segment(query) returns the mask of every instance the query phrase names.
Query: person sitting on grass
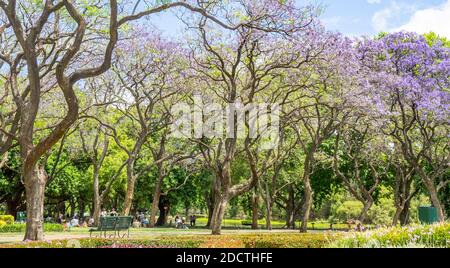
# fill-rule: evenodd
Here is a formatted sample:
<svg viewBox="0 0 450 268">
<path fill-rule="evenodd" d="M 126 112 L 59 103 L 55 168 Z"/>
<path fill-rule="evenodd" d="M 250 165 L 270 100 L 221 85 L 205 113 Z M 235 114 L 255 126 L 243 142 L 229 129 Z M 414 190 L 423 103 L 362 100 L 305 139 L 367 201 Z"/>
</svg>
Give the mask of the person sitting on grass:
<svg viewBox="0 0 450 268">
<path fill-rule="evenodd" d="M 78 217 L 74 217 L 70 222 L 70 227 L 80 227 Z"/>
<path fill-rule="evenodd" d="M 63 227 L 64 231 L 69 230 L 70 230 L 71 226 L 70 220 L 66 220 L 63 225 Z"/>
<path fill-rule="evenodd" d="M 136 217 L 133 222 L 133 228 L 140 228 L 141 227 L 141 223 Z"/>
<path fill-rule="evenodd" d="M 175 218 L 175 224 L 177 229 L 181 228 L 182 224 L 182 220 L 180 216 L 177 215 Z"/>
<path fill-rule="evenodd" d="M 184 229 L 188 229 L 188 226 L 186 224 L 186 218 L 184 217 L 181 218 L 181 224 L 180 222 L 179 228 Z"/>
</svg>

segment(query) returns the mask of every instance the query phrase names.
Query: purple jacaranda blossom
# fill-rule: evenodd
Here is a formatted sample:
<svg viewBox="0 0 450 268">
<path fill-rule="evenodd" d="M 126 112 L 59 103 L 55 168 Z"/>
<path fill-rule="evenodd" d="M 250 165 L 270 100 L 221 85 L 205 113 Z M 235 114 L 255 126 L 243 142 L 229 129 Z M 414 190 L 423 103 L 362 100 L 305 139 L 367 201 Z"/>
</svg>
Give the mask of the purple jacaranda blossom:
<svg viewBox="0 0 450 268">
<path fill-rule="evenodd" d="M 374 110 L 383 114 L 394 113 L 393 102 L 400 102 L 416 111 L 422 119 L 431 118 L 445 122 L 450 122 L 450 112 L 449 108 L 450 100 L 449 86 L 450 62 L 450 49 L 438 42 L 430 46 L 424 37 L 415 33 L 401 32 L 387 35 L 376 40 L 364 40 L 357 45 L 362 67 L 367 73 L 370 83 L 366 89 L 373 98 Z"/>
</svg>

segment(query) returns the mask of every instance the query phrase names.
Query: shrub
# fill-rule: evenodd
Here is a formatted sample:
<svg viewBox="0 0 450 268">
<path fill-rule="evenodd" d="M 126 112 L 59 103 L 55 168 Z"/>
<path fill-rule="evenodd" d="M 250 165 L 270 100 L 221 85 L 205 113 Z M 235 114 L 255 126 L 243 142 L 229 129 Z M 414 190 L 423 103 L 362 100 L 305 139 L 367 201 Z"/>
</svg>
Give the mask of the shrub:
<svg viewBox="0 0 450 268">
<path fill-rule="evenodd" d="M 64 230 L 64 226 L 62 224 L 48 223 L 44 223 L 44 231 L 51 232 L 63 232 Z"/>
<path fill-rule="evenodd" d="M 373 224 L 380 226 L 388 226 L 392 224 L 392 219 L 395 212 L 395 209 L 393 205 L 393 200 L 388 198 L 381 198 L 377 204 L 373 205 L 371 209 L 368 212 L 366 220 L 367 221 Z"/>
<path fill-rule="evenodd" d="M 338 207 L 337 207 L 335 216 L 338 221 L 342 222 L 346 222 L 351 219 L 355 219 L 358 218 L 359 214 L 360 214 L 363 207 L 363 204 L 359 201 L 345 201 Z"/>
<path fill-rule="evenodd" d="M 4 221 L 0 220 L 0 228 L 6 225 L 8 224 Z"/>
<path fill-rule="evenodd" d="M 13 224 L 14 222 L 14 216 L 10 215 L 0 215 L 0 221 L 2 221 L 6 223 L 7 224 Z"/>
<path fill-rule="evenodd" d="M 440 223 L 442 224 L 428 225 L 418 225 L 406 227 L 400 227 L 382 228 L 371 232 L 363 233 L 356 233 L 344 238 L 338 240 L 330 245 L 331 247 L 350 248 L 380 248 L 403 247 L 426 247 L 430 248 L 441 247 L 450 247 L 450 223 Z"/>
<path fill-rule="evenodd" d="M 0 233 L 22 232 L 25 232 L 26 228 L 26 224 L 20 223 L 16 223 L 12 224 L 8 224 L 3 226 L 0 225 Z M 60 232 L 64 231 L 63 225 L 59 224 L 44 223 L 44 231 L 51 232 Z"/>
</svg>

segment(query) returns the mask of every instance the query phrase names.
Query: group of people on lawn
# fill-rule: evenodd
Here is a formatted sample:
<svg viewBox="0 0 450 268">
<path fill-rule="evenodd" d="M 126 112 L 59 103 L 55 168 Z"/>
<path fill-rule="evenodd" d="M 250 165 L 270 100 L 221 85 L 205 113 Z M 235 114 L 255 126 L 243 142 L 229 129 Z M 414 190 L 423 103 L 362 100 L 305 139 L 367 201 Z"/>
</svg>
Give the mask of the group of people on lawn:
<svg viewBox="0 0 450 268">
<path fill-rule="evenodd" d="M 180 217 L 178 214 L 175 218 L 175 225 L 177 229 L 188 229 L 188 226 L 186 224 L 186 218 L 184 217 Z M 193 227 L 196 225 L 196 221 L 197 217 L 195 215 L 191 215 L 190 218 L 190 226 Z"/>
<path fill-rule="evenodd" d="M 149 227 L 150 224 L 149 215 L 143 212 L 137 212 L 134 218 L 133 225 L 133 227 L 137 228 L 144 227 L 144 228 Z M 188 229 L 188 227 L 186 224 L 186 219 L 185 217 L 181 217 L 177 214 L 174 219 L 175 219 L 175 227 L 178 229 Z M 195 215 L 191 215 L 190 218 L 190 225 L 191 227 L 195 226 L 197 217 Z"/>
<path fill-rule="evenodd" d="M 90 217 L 79 217 L 76 213 L 72 219 L 70 219 L 70 217 L 60 214 L 57 220 L 57 223 L 63 224 L 64 228 L 81 227 L 85 228 L 94 226 L 94 219 Z"/>
<path fill-rule="evenodd" d="M 83 228 L 94 227 L 94 218 L 92 217 L 80 217 L 76 212 L 72 218 L 69 217 L 69 215 L 65 216 L 63 214 L 59 214 L 57 221 L 57 223 L 62 224 L 63 224 L 65 228 L 81 227 Z M 118 214 L 114 208 L 109 212 L 104 209 L 100 212 L 100 217 L 113 216 L 118 216 Z"/>
<path fill-rule="evenodd" d="M 65 228 L 81 227 L 86 228 L 94 226 L 94 217 L 81 217 L 76 213 L 71 219 L 68 214 L 67 216 L 60 214 L 57 220 L 57 223 L 63 224 Z M 137 212 L 134 218 L 133 223 L 133 227 L 137 228 L 142 227 L 149 227 L 150 222 L 149 219 L 149 215 L 143 212 Z M 188 229 L 186 222 L 186 218 L 176 215 L 174 219 L 175 219 L 175 227 L 178 229 Z M 112 210 L 108 211 L 104 209 L 100 212 L 100 217 L 109 217 L 107 216 L 114 217 L 119 215 L 114 208 Z M 195 226 L 197 218 L 195 215 L 190 215 L 190 225 L 191 227 Z"/>
</svg>

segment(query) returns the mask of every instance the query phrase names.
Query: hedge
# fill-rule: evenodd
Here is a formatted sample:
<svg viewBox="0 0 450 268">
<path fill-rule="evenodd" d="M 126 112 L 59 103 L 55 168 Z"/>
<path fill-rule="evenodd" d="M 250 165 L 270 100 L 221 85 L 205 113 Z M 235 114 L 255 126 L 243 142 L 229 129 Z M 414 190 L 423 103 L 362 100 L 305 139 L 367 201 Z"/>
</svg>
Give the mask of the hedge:
<svg viewBox="0 0 450 268">
<path fill-rule="evenodd" d="M 10 215 L 0 215 L 0 222 L 4 222 L 9 225 L 9 224 L 13 224 L 14 222 L 14 216 Z"/>
<path fill-rule="evenodd" d="M 13 223 L 15 224 L 0 225 L 0 233 L 4 233 L 21 232 L 25 232 L 26 228 L 26 224 L 22 223 Z M 44 223 L 44 231 L 51 232 L 60 232 L 64 231 L 64 227 L 60 224 Z"/>
</svg>

